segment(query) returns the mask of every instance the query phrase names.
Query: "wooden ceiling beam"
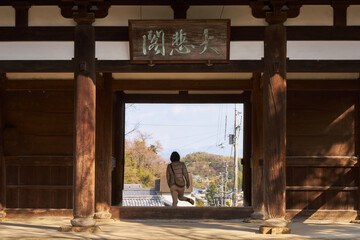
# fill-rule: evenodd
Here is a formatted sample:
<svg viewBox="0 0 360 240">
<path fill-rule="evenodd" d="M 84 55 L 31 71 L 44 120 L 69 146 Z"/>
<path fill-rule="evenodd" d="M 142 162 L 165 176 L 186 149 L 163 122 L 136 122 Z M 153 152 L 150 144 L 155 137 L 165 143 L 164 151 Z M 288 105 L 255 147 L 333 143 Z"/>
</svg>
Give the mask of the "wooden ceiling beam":
<svg viewBox="0 0 360 240">
<path fill-rule="evenodd" d="M 171 5 L 171 0 L 154 0 L 150 1 L 136 0 L 110 0 L 111 5 L 167 5 Z M 190 5 L 249 5 L 250 0 L 209 0 L 205 1 L 201 0 L 190 0 Z M 59 5 L 62 0 L 29 0 L 32 5 L 37 5 L 41 6 L 48 5 Z M 300 1 L 303 5 L 331 5 L 332 0 L 304 0 Z M 0 6 L 11 6 L 13 1 L 14 0 L 0 0 Z M 360 0 L 349 0 L 351 5 L 356 5 L 360 4 Z"/>
<path fill-rule="evenodd" d="M 184 91 L 235 91 L 239 90 L 248 91 L 252 91 L 252 80 L 122 80 L 112 79 L 112 91 L 119 91 Z M 287 80 L 287 91 L 360 91 L 360 79 L 344 79 L 346 80 L 334 79 L 326 80 L 297 79 L 295 80 Z M 57 79 L 43 80 L 24 79 L 10 80 L 5 78 L 3 81 L 4 89 L 8 91 L 73 91 L 74 87 L 74 81 L 66 79 L 66 80 Z"/>
<path fill-rule="evenodd" d="M 351 41 L 360 40 L 360 26 L 287 26 L 287 39 L 291 41 L 292 40 L 304 41 L 311 40 L 322 40 L 326 41 L 337 40 L 353 40 Z M 74 41 L 74 27 L 0 27 L 0 42 L 3 41 Z M 265 27 L 259 26 L 250 26 L 246 27 L 238 26 L 232 26 L 230 41 L 263 41 Z M 128 27 L 95 27 L 95 37 L 96 41 L 129 41 Z"/>
<path fill-rule="evenodd" d="M 171 5 L 171 0 L 154 0 L 150 1 L 136 0 L 110 0 L 111 5 L 145 5 L 149 6 L 154 5 Z M 200 0 L 191 0 L 191 5 L 195 5 L 199 6 L 204 5 L 249 5 L 250 0 L 211 0 L 206 1 Z M 62 0 L 30 0 L 31 4 L 41 6 L 50 5 L 48 6 L 54 5 L 58 5 Z M 331 5 L 331 0 L 302 0 L 302 5 Z M 0 6 L 11 6 L 13 0 L 0 0 Z M 350 5 L 356 5 L 360 4 L 360 0 L 350 0 Z"/>
<path fill-rule="evenodd" d="M 245 92 L 241 94 L 190 94 L 186 95 L 174 94 L 124 94 L 124 101 L 127 103 L 243 103 L 249 100 L 249 92 Z"/>
<path fill-rule="evenodd" d="M 183 80 L 120 80 L 114 79 L 112 82 L 112 89 L 117 91 L 136 90 L 145 90 L 184 91 L 225 91 L 248 90 L 252 89 L 252 80 L 187 80 L 189 79 Z"/>
<path fill-rule="evenodd" d="M 262 60 L 232 60 L 227 64 L 215 64 L 209 67 L 204 64 L 158 64 L 152 67 L 146 65 L 132 64 L 127 60 L 96 60 L 96 70 L 100 72 L 137 72 L 141 73 L 148 72 L 159 72 L 168 73 L 175 72 L 177 73 L 182 72 L 186 73 L 197 72 L 261 72 L 264 68 L 264 64 Z M 347 72 L 359 72 L 360 64 L 360 60 L 287 60 L 287 72 L 305 72 L 309 73 L 314 72 L 332 72 L 336 73 Z M 74 68 L 74 64 L 72 60 L 0 60 L 0 72 L 73 72 Z"/>
</svg>

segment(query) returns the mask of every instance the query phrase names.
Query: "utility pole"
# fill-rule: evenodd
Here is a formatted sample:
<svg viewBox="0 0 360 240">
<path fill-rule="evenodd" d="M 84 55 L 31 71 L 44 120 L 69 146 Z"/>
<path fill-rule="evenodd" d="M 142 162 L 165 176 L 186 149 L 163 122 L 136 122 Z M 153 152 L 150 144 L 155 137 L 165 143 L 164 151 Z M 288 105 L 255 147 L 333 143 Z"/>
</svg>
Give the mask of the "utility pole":
<svg viewBox="0 0 360 240">
<path fill-rule="evenodd" d="M 234 132 L 234 182 L 233 201 L 233 206 L 235 207 L 237 206 L 237 202 L 238 184 L 238 154 L 237 150 L 238 142 L 238 128 L 239 128 L 237 119 L 238 113 L 237 109 L 237 105 L 235 103 L 235 107 Z"/>
</svg>

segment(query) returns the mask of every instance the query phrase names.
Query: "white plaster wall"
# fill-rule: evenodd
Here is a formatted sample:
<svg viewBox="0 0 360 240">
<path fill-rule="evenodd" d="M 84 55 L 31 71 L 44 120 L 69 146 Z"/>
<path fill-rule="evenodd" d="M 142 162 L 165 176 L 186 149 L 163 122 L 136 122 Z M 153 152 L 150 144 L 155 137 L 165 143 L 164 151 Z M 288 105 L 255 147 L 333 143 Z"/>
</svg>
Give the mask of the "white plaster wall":
<svg viewBox="0 0 360 240">
<path fill-rule="evenodd" d="M 222 10 L 222 6 L 191 6 L 187 11 L 187 18 L 190 19 L 220 19 Z"/>
<path fill-rule="evenodd" d="M 129 46 L 129 42 L 96 42 L 95 50 L 96 58 L 100 60 L 128 60 L 130 59 Z"/>
<path fill-rule="evenodd" d="M 94 26 L 128 26 L 128 20 L 139 19 L 147 20 L 154 19 L 173 19 L 173 12 L 170 6 L 112 6 L 109 10 L 108 16 L 102 19 L 96 19 Z"/>
<path fill-rule="evenodd" d="M 360 41 L 287 41 L 287 54 L 290 59 L 307 59 L 324 60 L 328 59 L 335 60 L 360 60 Z"/>
<path fill-rule="evenodd" d="M 347 25 L 355 25 L 359 26 L 360 24 L 360 5 L 352 5 L 348 7 L 347 12 Z"/>
<path fill-rule="evenodd" d="M 222 19 L 231 19 L 231 25 L 234 26 L 266 26 L 267 24 L 265 20 L 263 19 L 256 18 L 252 16 L 251 8 L 248 6 L 224 6 L 223 9 L 221 16 Z"/>
<path fill-rule="evenodd" d="M 289 26 L 294 25 L 321 26 L 332 26 L 333 24 L 333 8 L 330 6 L 324 5 L 326 6 L 320 5 L 322 6 L 314 5 L 305 5 L 300 8 L 300 13 L 298 17 L 296 18 L 289 18 L 285 23 L 285 25 Z"/>
<path fill-rule="evenodd" d="M 0 60 L 69 60 L 73 58 L 74 54 L 74 46 L 73 42 L 0 42 Z"/>
<path fill-rule="evenodd" d="M 141 19 L 147 19 L 151 20 L 156 19 L 173 19 L 173 11 L 171 7 L 169 6 L 142 6 L 141 9 Z"/>
<path fill-rule="evenodd" d="M 323 60 L 330 59 L 337 60 L 360 60 L 360 41 L 288 41 L 287 48 L 289 59 L 312 59 Z M 73 58 L 74 50 L 74 46 L 72 42 L 0 42 L 0 60 L 65 60 Z M 263 41 L 254 41 L 252 42 L 230 42 L 230 52 L 230 60 L 258 60 L 264 57 Z M 96 42 L 96 57 L 100 60 L 129 60 L 129 49 L 128 42 Z"/>
<path fill-rule="evenodd" d="M 69 19 L 62 17 L 60 8 L 57 6 L 32 6 L 29 10 L 29 26 L 76 26 L 75 22 L 71 19 Z"/>
<path fill-rule="evenodd" d="M 233 60 L 258 60 L 264 57 L 264 49 L 263 42 L 261 41 L 254 41 L 252 42 L 230 42 L 230 59 Z"/>
<path fill-rule="evenodd" d="M 15 10 L 13 7 L 1 6 L 0 9 L 0 26 L 4 26 L 9 27 L 15 26 Z"/>
</svg>

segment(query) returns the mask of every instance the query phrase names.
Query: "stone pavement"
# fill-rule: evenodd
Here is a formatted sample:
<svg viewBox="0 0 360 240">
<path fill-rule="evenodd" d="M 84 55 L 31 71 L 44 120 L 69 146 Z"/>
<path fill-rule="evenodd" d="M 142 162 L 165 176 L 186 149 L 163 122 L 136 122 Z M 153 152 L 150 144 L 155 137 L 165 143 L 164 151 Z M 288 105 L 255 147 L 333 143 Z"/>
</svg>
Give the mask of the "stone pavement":
<svg viewBox="0 0 360 240">
<path fill-rule="evenodd" d="M 240 220 L 227 221 L 209 220 L 149 220 L 127 221 L 117 221 L 105 223 L 98 223 L 103 233 L 66 233 L 57 231 L 59 227 L 65 225 L 70 225 L 70 218 L 66 217 L 36 217 L 38 218 L 16 219 L 9 218 L 7 222 L 0 222 L 0 239 L 56 239 L 60 238 L 69 239 L 74 239 L 78 238 L 85 239 L 153 239 L 159 240 L 164 239 L 264 239 L 360 239 L 360 225 L 346 222 L 304 221 L 305 222 L 298 221 L 289 223 L 292 233 L 284 235 L 264 235 L 259 233 L 259 223 L 245 223 Z"/>
</svg>

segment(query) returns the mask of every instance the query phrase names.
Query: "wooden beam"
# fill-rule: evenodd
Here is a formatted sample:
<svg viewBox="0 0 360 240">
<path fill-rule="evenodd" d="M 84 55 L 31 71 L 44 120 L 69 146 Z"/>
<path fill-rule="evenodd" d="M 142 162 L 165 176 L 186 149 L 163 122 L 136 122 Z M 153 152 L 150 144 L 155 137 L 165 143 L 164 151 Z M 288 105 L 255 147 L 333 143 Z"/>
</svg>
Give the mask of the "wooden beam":
<svg viewBox="0 0 360 240">
<path fill-rule="evenodd" d="M 251 153 L 252 125 L 252 121 L 251 123 L 252 115 L 252 109 L 251 96 L 249 91 L 249 94 L 246 94 L 247 98 L 244 103 L 244 116 L 243 139 L 243 160 L 242 158 L 243 164 L 243 183 L 242 187 L 244 194 L 244 206 L 251 206 L 252 193 L 251 190 L 252 177 L 251 168 Z"/>
<path fill-rule="evenodd" d="M 55 80 L 7 80 L 5 83 L 5 90 L 8 91 L 25 91 L 29 90 L 36 91 L 42 91 L 46 90 L 51 91 L 73 91 L 74 89 L 74 80 L 61 80 L 57 79 Z"/>
<path fill-rule="evenodd" d="M 96 144 L 95 155 L 96 159 L 95 166 L 95 218 L 102 219 L 106 219 L 112 217 L 109 212 L 111 205 L 111 182 L 112 160 L 112 105 L 113 97 L 112 99 L 111 80 L 112 82 L 111 74 L 103 74 L 103 85 L 101 85 L 97 78 L 96 95 Z"/>
<path fill-rule="evenodd" d="M 274 218 L 284 218 L 286 213 L 286 200 L 285 196 L 286 188 L 286 171 L 285 167 L 286 157 L 286 30 L 282 23 L 275 22 L 266 27 L 265 34 L 265 46 L 264 55 L 265 63 L 263 79 L 264 79 L 263 90 L 263 149 L 264 165 L 263 169 L 264 191 L 264 208 L 265 218 L 269 219 Z"/>
<path fill-rule="evenodd" d="M 212 94 L 213 95 L 205 94 L 190 94 L 186 95 L 166 94 L 156 94 L 158 95 L 150 94 L 128 94 L 124 95 L 124 101 L 127 103 L 244 103 L 249 97 L 250 92 L 245 92 L 242 94 L 220 94 L 216 95 Z"/>
<path fill-rule="evenodd" d="M 248 91 L 253 89 L 252 84 L 252 80 L 191 80 L 188 79 L 184 80 L 120 80 L 113 79 L 111 82 L 113 91 L 138 90 L 153 91 L 157 90 L 166 91 L 228 91 L 241 90 Z M 287 90 L 290 91 L 360 91 L 360 80 L 356 79 L 334 80 L 336 79 L 322 80 L 296 79 L 296 80 L 287 80 Z M 5 80 L 5 91 L 12 91 L 74 91 L 74 80 L 62 80 L 58 79 L 50 80 L 23 80 Z"/>
<path fill-rule="evenodd" d="M 143 5 L 147 6 L 156 5 L 171 5 L 171 0 L 154 0 L 150 1 L 136 0 L 111 0 L 111 5 Z M 251 0 L 209 0 L 205 1 L 201 0 L 191 0 L 191 5 L 195 5 L 199 6 L 204 5 L 249 5 Z M 31 0 L 32 5 L 36 6 L 40 6 L 47 5 L 54 6 L 54 5 L 58 6 L 61 0 Z M 333 0 L 305 0 L 301 1 L 303 5 L 330 5 Z M 3 0 L 0 2 L 0 6 L 11 6 L 13 1 L 14 0 Z M 360 4 L 360 0 L 349 0 L 351 5 L 356 5 Z"/>
<path fill-rule="evenodd" d="M 220 220 L 241 219 L 249 217 L 252 211 L 252 207 L 185 207 L 121 207 L 112 207 L 111 212 L 113 215 L 114 219 L 119 219 L 123 220 L 128 219 L 180 219 L 215 219 Z"/>
<path fill-rule="evenodd" d="M 287 83 L 287 90 L 290 91 L 359 91 L 360 89 L 360 81 L 359 79 L 353 80 L 335 80 L 331 79 L 329 80 L 288 80 Z"/>
<path fill-rule="evenodd" d="M 94 29 L 91 25 L 92 21 L 90 14 L 87 18 L 78 19 L 78 24 L 75 29 L 75 83 L 74 100 L 75 104 L 74 135 L 74 194 L 74 201 L 73 205 L 74 219 L 70 221 L 74 227 L 94 226 L 96 222 L 93 218 L 94 213 L 95 199 L 95 127 L 96 117 L 95 108 L 96 104 L 95 69 L 95 48 Z"/>
<path fill-rule="evenodd" d="M 172 0 L 171 8 L 173 9 L 174 15 L 174 19 L 186 19 L 187 17 L 187 11 L 190 6 L 190 2 L 189 1 L 181 0 Z"/>
<path fill-rule="evenodd" d="M 96 70 L 100 72 L 167 72 L 165 73 L 174 72 L 257 72 L 261 72 L 264 68 L 263 60 L 232 60 L 227 64 L 214 64 L 213 66 L 209 67 L 203 64 L 180 64 L 172 65 L 166 64 L 160 65 L 160 64 L 150 67 L 147 65 L 131 65 L 128 60 L 96 60 Z M 0 72 L 73 72 L 73 68 L 74 64 L 72 60 L 0 60 Z M 287 60 L 287 72 L 359 72 L 360 60 Z"/>
<path fill-rule="evenodd" d="M 122 192 L 124 188 L 124 179 L 125 157 L 125 98 L 125 94 L 122 92 L 117 92 L 115 96 L 115 101 L 114 107 L 115 105 L 114 114 L 115 114 L 114 119 L 114 154 L 116 161 L 116 165 L 114 171 L 114 179 L 115 185 L 113 185 L 114 189 L 114 205 L 121 205 L 122 201 Z"/>
<path fill-rule="evenodd" d="M 261 218 L 263 214 L 264 209 L 263 196 L 263 189 L 264 187 L 262 178 L 262 167 L 260 164 L 260 159 L 263 159 L 263 146 L 262 148 L 263 140 L 263 134 L 262 130 L 263 122 L 263 106 L 262 108 L 263 97 L 261 79 L 261 72 L 253 73 L 253 90 L 251 94 L 252 106 L 252 139 L 251 137 L 252 142 L 251 147 L 252 145 L 251 160 L 252 179 L 251 183 L 252 199 L 251 205 L 253 208 L 255 213 L 261 214 L 259 217 Z"/>
<path fill-rule="evenodd" d="M 6 217 L 6 212 L 5 214 L 4 209 L 6 206 L 6 191 L 5 186 L 6 182 L 5 177 L 6 175 L 4 153 L 4 134 L 5 116 L 4 105 L 6 100 L 5 97 L 5 86 L 6 74 L 4 73 L 0 73 L 0 219 Z"/>
<path fill-rule="evenodd" d="M 32 156 L 5 156 L 5 164 L 8 166 L 60 166 L 73 166 L 73 156 L 46 156 L 42 155 L 36 156 L 30 155 Z"/>
<path fill-rule="evenodd" d="M 135 90 L 164 90 L 171 91 L 169 90 L 182 91 L 194 91 L 198 90 L 211 91 L 223 91 L 246 90 L 250 90 L 252 86 L 251 85 L 251 80 L 116 80 L 116 79 L 112 81 L 112 88 L 114 91 Z"/>
<path fill-rule="evenodd" d="M 360 26 L 287 26 L 288 40 L 295 41 L 324 40 L 322 41 L 345 40 L 360 40 Z M 55 26 L 47 27 L 22 27 L 0 27 L 0 41 L 64 41 L 74 41 L 74 27 L 59 27 Z M 232 26 L 231 28 L 230 41 L 263 41 L 265 26 Z M 128 27 L 124 26 L 120 27 L 104 26 L 95 27 L 95 41 L 129 41 Z"/>
<path fill-rule="evenodd" d="M 359 187 L 352 187 L 334 186 L 288 186 L 287 185 L 286 190 L 297 191 L 355 191 L 359 190 Z"/>
<path fill-rule="evenodd" d="M 333 22 L 334 26 L 346 26 L 347 24 L 347 9 L 350 5 L 350 2 L 347 0 L 332 0 L 331 6 L 333 7 Z"/>
<path fill-rule="evenodd" d="M 30 6 L 30 2 L 28 1 L 15 1 L 13 2 L 13 6 L 15 9 L 15 26 L 18 27 L 27 27 L 28 25 L 28 13 Z"/>
<path fill-rule="evenodd" d="M 288 60 L 287 63 L 287 72 L 360 72 L 355 68 L 359 69 L 360 65 L 360 60 Z"/>
<path fill-rule="evenodd" d="M 358 158 L 355 156 L 348 156 L 350 157 L 342 156 L 337 157 L 327 156 L 287 156 L 286 159 L 286 166 L 289 167 L 354 167 L 359 165 L 358 162 Z"/>
<path fill-rule="evenodd" d="M 41 189 L 58 190 L 72 190 L 73 188 L 73 186 L 71 185 L 6 185 L 6 188 L 9 189 Z"/>
</svg>

